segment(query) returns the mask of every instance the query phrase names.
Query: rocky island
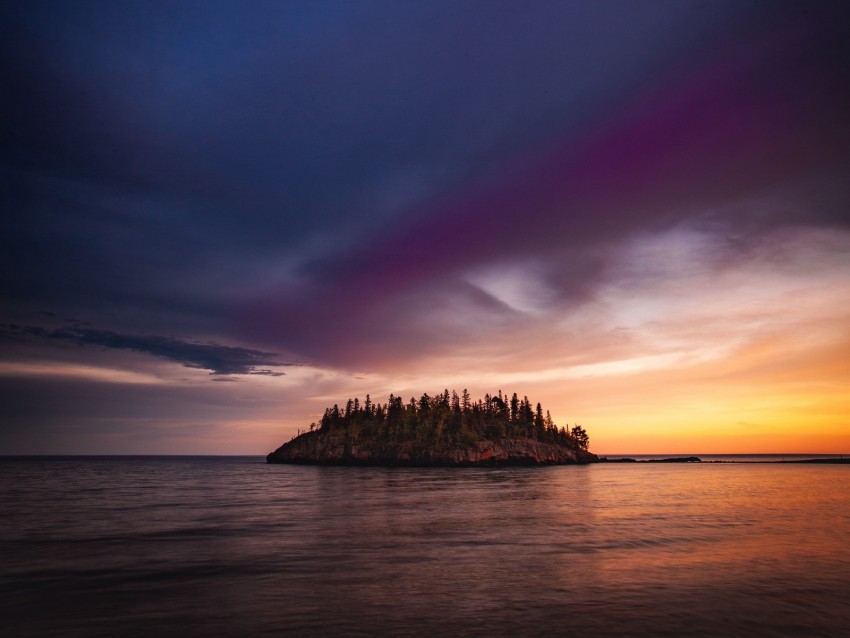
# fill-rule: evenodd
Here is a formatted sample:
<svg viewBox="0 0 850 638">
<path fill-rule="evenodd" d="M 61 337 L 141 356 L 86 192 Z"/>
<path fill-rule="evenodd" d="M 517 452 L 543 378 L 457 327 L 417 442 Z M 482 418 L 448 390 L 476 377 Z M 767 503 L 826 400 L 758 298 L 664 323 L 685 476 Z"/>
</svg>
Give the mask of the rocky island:
<svg viewBox="0 0 850 638">
<path fill-rule="evenodd" d="M 554 423 L 548 411 L 544 414 L 540 402 L 533 409 L 527 397 L 520 398 L 515 394 L 509 399 L 500 392 L 496 396 L 486 395 L 483 400 L 472 401 L 466 389 L 460 394 L 446 390 L 432 397 L 424 393 L 419 399 L 411 398 L 407 403 L 391 394 L 387 403 L 373 403 L 368 394 L 362 403 L 356 398 L 348 401 L 343 409 L 336 405 L 326 410 L 319 423 L 314 423 L 267 456 L 267 463 L 340 465 L 411 466 L 482 466 L 505 465 L 585 464 L 599 461 L 598 457 L 588 451 L 589 437 L 582 426 L 576 425 L 569 430 Z"/>
</svg>

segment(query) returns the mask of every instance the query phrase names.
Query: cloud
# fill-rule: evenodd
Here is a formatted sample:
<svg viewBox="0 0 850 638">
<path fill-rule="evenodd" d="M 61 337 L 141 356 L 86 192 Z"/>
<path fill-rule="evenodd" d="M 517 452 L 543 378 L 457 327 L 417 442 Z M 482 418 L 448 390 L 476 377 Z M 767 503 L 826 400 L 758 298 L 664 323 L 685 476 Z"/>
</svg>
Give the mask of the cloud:
<svg viewBox="0 0 850 638">
<path fill-rule="evenodd" d="M 37 326 L 22 326 L 14 324 L 1 324 L 0 329 L 0 338 L 15 340 L 36 340 L 67 343 L 79 346 L 97 346 L 110 349 L 126 350 L 147 354 L 178 363 L 190 368 L 210 370 L 212 375 L 246 375 L 283 376 L 284 373 L 257 366 L 279 367 L 296 365 L 291 362 L 280 361 L 278 354 L 251 349 L 222 345 L 212 342 L 198 342 L 153 335 L 133 335 L 69 325 L 59 329 L 49 329 Z"/>
<path fill-rule="evenodd" d="M 264 394 L 271 416 L 236 410 L 228 417 L 236 441 L 244 419 L 287 419 L 292 431 L 346 396 L 468 386 L 491 392 L 493 382 L 551 387 L 550 404 L 581 402 L 570 387 L 615 379 L 602 395 L 584 391 L 585 404 L 609 405 L 646 375 L 725 360 L 752 342 L 813 346 L 845 342 L 834 335 L 846 324 L 850 137 L 846 2 L 747 4 L 730 0 L 651 3 L 542 3 L 531 13 L 511 2 L 349 3 L 215 3 L 123 2 L 82 12 L 76 2 L 0 4 L 0 74 L 15 90 L 3 104 L 4 233 L 0 234 L 0 382 L 28 384 L 30 396 L 9 385 L 23 412 L 36 402 L 61 429 L 69 413 L 57 396 L 82 410 L 78 426 L 107 409 L 116 433 L 142 403 L 154 433 L 157 413 L 169 427 L 218 420 L 222 403 L 204 410 L 211 396 L 236 403 L 250 393 Z M 278 376 L 290 355 L 316 364 L 288 370 L 284 380 L 243 375 Z M 89 449 L 123 449 L 101 429 Z M 615 419 L 630 424 L 630 406 L 623 400 Z M 765 350 L 765 366 L 791 349 Z M 60 393 L 75 378 L 86 391 Z M 678 377 L 661 384 L 673 396 Z M 21 418 L 21 433 L 38 420 Z M 764 415 L 737 415 L 754 423 Z"/>
<path fill-rule="evenodd" d="M 830 28 L 814 20 L 807 28 L 767 31 L 722 50 L 712 47 L 685 68 L 663 73 L 640 94 L 611 105 L 580 131 L 557 132 L 547 147 L 490 166 L 452 191 L 425 200 L 378 233 L 319 252 L 299 271 L 302 285 L 270 285 L 232 307 L 236 329 L 334 365 L 350 365 L 353 360 L 370 363 L 392 349 L 406 363 L 412 351 L 433 350 L 433 342 L 449 343 L 453 333 L 465 340 L 464 331 L 453 324 L 441 332 L 438 307 L 464 319 L 484 307 L 456 284 L 465 279 L 506 306 L 486 309 L 488 316 L 508 316 L 511 309 L 585 304 L 606 281 L 610 268 L 636 238 L 700 222 L 729 234 L 729 242 L 743 244 L 761 235 L 792 226 L 847 228 L 847 193 L 832 176 L 848 167 L 846 114 L 836 111 L 844 91 L 840 62 L 833 59 L 841 44 Z M 537 263 L 561 263 L 551 271 L 550 290 L 524 286 L 525 275 L 510 278 L 504 271 L 534 269 Z M 690 245 L 665 244 L 666 257 L 678 264 L 696 263 Z M 632 274 L 654 280 L 652 271 Z"/>
</svg>

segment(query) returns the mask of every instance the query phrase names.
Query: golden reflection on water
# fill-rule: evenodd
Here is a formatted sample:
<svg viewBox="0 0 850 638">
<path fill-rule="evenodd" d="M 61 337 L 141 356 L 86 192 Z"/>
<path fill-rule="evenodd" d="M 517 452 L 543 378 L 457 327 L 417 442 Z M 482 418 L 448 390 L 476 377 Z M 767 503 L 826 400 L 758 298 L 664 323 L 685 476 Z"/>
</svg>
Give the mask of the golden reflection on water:
<svg viewBox="0 0 850 638">
<path fill-rule="evenodd" d="M 638 628 L 653 620 L 686 630 L 685 618 L 694 623 L 713 621 L 733 633 L 745 630 L 746 635 L 786 635 L 813 630 L 808 624 L 813 607 L 844 620 L 850 619 L 850 605 L 835 594 L 850 584 L 850 565 L 845 552 L 850 543 L 850 473 L 843 467 L 810 468 L 797 466 L 713 465 L 660 466 L 593 468 L 592 501 L 593 531 L 588 537 L 593 573 L 589 579 L 595 592 L 618 591 L 623 601 L 631 601 L 631 611 L 620 615 L 620 626 Z M 561 574 L 568 579 L 575 566 L 574 558 L 565 554 Z M 643 594 L 652 590 L 654 602 Z"/>
<path fill-rule="evenodd" d="M 802 607 L 820 604 L 847 615 L 834 595 L 850 584 L 850 568 L 842 549 L 850 544 L 850 475 L 844 467 L 728 465 L 639 465 L 568 468 L 450 471 L 401 470 L 375 474 L 354 474 L 343 487 L 338 474 L 326 473 L 321 478 L 329 494 L 352 493 L 357 514 L 352 534 L 379 541 L 373 560 L 382 576 L 366 583 L 353 574 L 358 589 L 342 591 L 336 612 L 344 616 L 351 606 L 391 608 L 419 618 L 457 616 L 459 607 L 468 615 L 499 619 L 503 628 L 514 623 L 504 610 L 549 627 L 561 622 L 611 633 L 608 623 L 634 636 L 658 626 L 694 633 L 690 623 L 711 621 L 732 632 L 746 628 L 751 635 L 804 629 L 797 617 Z M 333 544 L 341 530 L 325 529 L 322 545 Z M 329 499 L 321 518 L 333 516 L 336 500 Z M 577 606 L 599 612 L 599 617 L 576 613 Z"/>
<path fill-rule="evenodd" d="M 217 461 L 139 460 L 3 465 L 14 470 L 16 491 L 0 492 L 7 516 L 0 524 L 0 539 L 9 549 L 0 611 L 17 635 L 148 636 L 156 632 L 201 635 L 380 635 L 413 636 L 453 635 L 742 636 L 840 636 L 850 625 L 850 558 L 850 466 L 701 464 L 610 464 L 582 467 L 483 469 L 404 469 L 292 467 Z"/>
</svg>

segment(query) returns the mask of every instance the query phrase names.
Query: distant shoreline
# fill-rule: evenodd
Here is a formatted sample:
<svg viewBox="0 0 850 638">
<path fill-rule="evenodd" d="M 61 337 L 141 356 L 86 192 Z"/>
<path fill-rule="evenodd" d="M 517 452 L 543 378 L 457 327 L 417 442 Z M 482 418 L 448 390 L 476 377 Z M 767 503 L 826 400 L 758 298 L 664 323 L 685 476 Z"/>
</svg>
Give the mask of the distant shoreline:
<svg viewBox="0 0 850 638">
<path fill-rule="evenodd" d="M 850 456 L 839 455 L 835 457 L 817 458 L 763 460 L 742 458 L 735 460 L 724 460 L 720 459 L 704 460 L 697 456 L 676 456 L 657 458 L 639 459 L 631 457 L 623 457 L 611 458 L 600 456 L 599 463 L 695 463 L 728 464 L 850 464 Z M 737 455 L 728 455 L 733 457 Z"/>
<path fill-rule="evenodd" d="M 766 454 L 764 455 L 707 455 L 669 456 L 659 455 L 652 458 L 637 458 L 629 456 L 621 456 L 611 457 L 599 456 L 599 462 L 604 464 L 633 463 L 662 463 L 742 464 L 850 464 L 850 454 L 836 455 L 810 455 L 798 454 L 776 455 Z M 105 461 L 118 460 L 138 460 L 155 459 L 176 461 L 198 459 L 228 459 L 236 461 L 250 460 L 254 461 L 261 460 L 265 463 L 266 455 L 258 454 L 138 454 L 29 454 L 0 454 L 0 461 L 64 461 L 87 460 Z M 634 455 L 638 457 L 650 457 L 654 455 Z M 717 459 L 721 456 L 729 456 L 729 459 Z M 761 456 L 773 458 L 758 459 Z M 801 458 L 781 458 L 784 457 L 803 457 Z"/>
</svg>

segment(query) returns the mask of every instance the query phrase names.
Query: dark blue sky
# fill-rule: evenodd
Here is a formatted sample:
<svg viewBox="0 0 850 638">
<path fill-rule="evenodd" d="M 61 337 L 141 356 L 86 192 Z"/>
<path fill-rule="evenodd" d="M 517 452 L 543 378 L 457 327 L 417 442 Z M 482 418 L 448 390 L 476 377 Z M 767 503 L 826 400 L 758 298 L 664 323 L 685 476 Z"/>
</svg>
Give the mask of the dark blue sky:
<svg viewBox="0 0 850 638">
<path fill-rule="evenodd" d="M 539 383 L 534 373 L 633 357 L 595 348 L 573 361 L 580 320 L 612 285 L 662 292 L 669 273 L 649 277 L 620 262 L 637 244 L 695 242 L 708 251 L 689 254 L 707 273 L 720 264 L 751 264 L 780 233 L 796 228 L 803 238 L 786 262 L 808 271 L 824 249 L 811 246 L 811 232 L 846 240 L 850 130 L 848 16 L 841 3 L 628 1 L 587 2 L 6 2 L 2 8 L 3 145 L 2 332 L 0 451 L 82 451 L 191 449 L 207 426 L 223 442 L 203 449 L 221 450 L 239 439 L 239 423 L 269 423 L 282 402 L 281 427 L 291 429 L 346 392 L 371 391 L 347 380 L 371 374 L 375 394 L 399 385 L 464 383 L 490 390 L 481 369 L 513 374 L 519 385 Z M 218 418 L 209 405 L 228 404 L 227 422 Z M 143 404 L 146 417 L 127 432 Z M 180 427 L 193 433 L 174 443 Z M 604 331 L 590 341 L 612 342 Z"/>
</svg>

